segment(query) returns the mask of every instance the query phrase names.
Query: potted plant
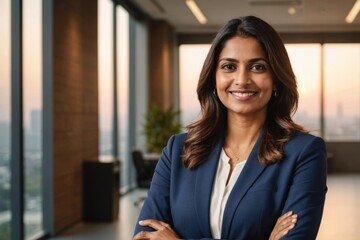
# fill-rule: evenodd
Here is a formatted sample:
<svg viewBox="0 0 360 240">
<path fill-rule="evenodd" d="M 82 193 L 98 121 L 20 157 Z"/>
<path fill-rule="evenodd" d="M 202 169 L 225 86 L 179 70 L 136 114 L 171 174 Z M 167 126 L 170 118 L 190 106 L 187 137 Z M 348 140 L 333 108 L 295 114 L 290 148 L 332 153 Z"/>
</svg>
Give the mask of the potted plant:
<svg viewBox="0 0 360 240">
<path fill-rule="evenodd" d="M 163 111 L 156 105 L 151 105 L 150 109 L 145 116 L 145 122 L 143 126 L 143 132 L 147 139 L 146 146 L 148 151 L 154 153 L 161 153 L 162 149 L 166 146 L 168 139 L 173 135 L 179 133 L 181 129 L 181 125 L 178 120 L 178 116 L 180 113 L 180 111 L 175 111 L 173 107 L 168 108 L 167 110 Z"/>
</svg>

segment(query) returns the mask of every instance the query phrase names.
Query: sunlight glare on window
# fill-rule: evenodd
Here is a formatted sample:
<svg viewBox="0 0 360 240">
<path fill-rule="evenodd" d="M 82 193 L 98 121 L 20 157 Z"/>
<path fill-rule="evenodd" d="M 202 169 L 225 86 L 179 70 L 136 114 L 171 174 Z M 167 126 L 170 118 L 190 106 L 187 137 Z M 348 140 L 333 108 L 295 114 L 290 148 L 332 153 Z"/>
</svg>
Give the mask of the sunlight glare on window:
<svg viewBox="0 0 360 240">
<path fill-rule="evenodd" d="M 42 16 L 42 0 L 28 0 L 23 2 L 23 112 L 24 120 L 23 124 L 24 138 L 24 157 L 25 169 L 24 173 L 25 187 L 24 195 L 25 199 L 25 232 L 26 240 L 42 234 L 42 107 Z"/>
<path fill-rule="evenodd" d="M 360 141 L 360 58 L 360 44 L 324 44 L 325 66 L 325 139 L 328 141 Z"/>
<path fill-rule="evenodd" d="M 297 80 L 299 95 L 299 105 L 297 111 L 293 117 L 294 121 L 302 125 L 313 134 L 320 135 L 320 103 L 321 99 L 320 97 L 321 57 L 321 44 L 286 44 L 286 48 Z"/>
<path fill-rule="evenodd" d="M 11 226 L 10 222 L 12 217 L 10 207 L 11 178 L 10 169 L 11 135 L 10 131 L 11 127 L 11 52 L 11 37 L 11 0 L 2 0 L 0 3 L 0 220 L 0 239 L 11 239 Z"/>
<path fill-rule="evenodd" d="M 112 137 L 111 132 L 112 128 L 113 94 L 113 55 L 113 2 L 110 0 L 98 0 L 98 70 L 99 92 L 99 126 L 100 136 L 99 143 L 100 155 L 104 156 L 112 154 Z"/>
<path fill-rule="evenodd" d="M 193 45 L 189 44 L 184 45 L 180 45 L 179 50 L 179 72 L 180 98 L 181 120 L 181 124 L 185 126 L 191 123 L 197 119 L 200 113 L 200 105 L 198 100 L 196 91 L 199 78 L 202 67 L 207 54 L 210 48 L 210 44 L 195 44 Z"/>
<path fill-rule="evenodd" d="M 119 131 L 118 133 L 119 143 L 118 147 L 119 151 L 119 157 L 122 164 L 121 171 L 121 185 L 126 186 L 130 184 L 128 179 L 130 179 L 129 174 L 130 170 L 130 166 L 129 161 L 125 161 L 129 158 L 130 147 L 129 146 L 129 14 L 120 4 L 117 8 L 117 77 L 117 82 L 118 90 L 117 88 L 118 104 L 118 127 Z"/>
</svg>

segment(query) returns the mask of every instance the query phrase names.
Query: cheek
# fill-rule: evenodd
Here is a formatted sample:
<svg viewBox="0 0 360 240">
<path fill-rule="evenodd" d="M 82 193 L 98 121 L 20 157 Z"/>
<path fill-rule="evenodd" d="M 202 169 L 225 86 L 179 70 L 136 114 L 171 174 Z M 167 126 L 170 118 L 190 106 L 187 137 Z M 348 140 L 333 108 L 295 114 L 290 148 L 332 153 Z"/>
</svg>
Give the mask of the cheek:
<svg viewBox="0 0 360 240">
<path fill-rule="evenodd" d="M 269 86 L 266 86 L 265 90 L 267 96 L 268 94 L 270 98 L 273 92 L 273 86 L 272 85 L 268 85 Z"/>
<path fill-rule="evenodd" d="M 216 87 L 215 85 L 216 91 L 217 96 L 220 101 L 220 102 L 224 103 L 224 101 L 226 97 L 226 90 L 228 87 L 228 85 L 226 79 L 220 74 L 216 73 L 215 77 L 216 79 L 215 78 Z"/>
<path fill-rule="evenodd" d="M 266 102 L 269 102 L 271 98 L 273 92 L 271 87 L 270 87 L 267 89 L 268 90 L 263 93 L 265 95 L 263 97 Z"/>
<path fill-rule="evenodd" d="M 219 72 L 216 72 L 215 77 L 215 85 L 217 88 L 220 84 L 221 86 L 221 80 L 219 79 L 221 79 L 219 74 L 217 73 Z"/>
<path fill-rule="evenodd" d="M 216 88 L 219 90 L 224 90 L 224 88 L 227 88 L 229 84 L 229 82 L 228 78 L 223 75 L 224 74 L 216 73 L 215 78 Z"/>
<path fill-rule="evenodd" d="M 273 81 L 272 78 L 262 78 L 264 79 L 259 79 L 258 84 L 257 84 L 259 88 L 261 88 L 263 91 L 264 92 L 268 95 L 269 93 L 270 97 L 274 89 Z"/>
</svg>

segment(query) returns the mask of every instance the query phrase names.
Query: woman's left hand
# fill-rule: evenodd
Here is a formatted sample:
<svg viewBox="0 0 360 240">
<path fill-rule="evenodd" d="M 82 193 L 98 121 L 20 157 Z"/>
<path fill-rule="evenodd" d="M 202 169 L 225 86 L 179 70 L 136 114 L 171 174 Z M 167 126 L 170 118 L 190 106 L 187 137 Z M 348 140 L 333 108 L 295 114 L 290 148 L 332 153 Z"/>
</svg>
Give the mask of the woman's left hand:
<svg viewBox="0 0 360 240">
<path fill-rule="evenodd" d="M 172 229 L 170 225 L 164 222 L 158 220 L 150 219 L 146 219 L 148 220 L 143 220 L 138 223 L 142 226 L 152 227 L 155 231 L 154 232 L 142 231 L 135 235 L 133 239 L 134 240 L 171 240 L 180 239 L 176 232 Z"/>
</svg>

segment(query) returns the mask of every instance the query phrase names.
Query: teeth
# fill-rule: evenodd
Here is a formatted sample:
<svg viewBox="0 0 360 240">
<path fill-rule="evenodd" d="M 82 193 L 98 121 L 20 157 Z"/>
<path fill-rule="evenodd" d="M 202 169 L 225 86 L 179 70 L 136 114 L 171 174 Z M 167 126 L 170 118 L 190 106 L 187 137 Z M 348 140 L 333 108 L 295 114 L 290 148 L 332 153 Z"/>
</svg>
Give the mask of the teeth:
<svg viewBox="0 0 360 240">
<path fill-rule="evenodd" d="M 244 97 L 251 96 L 255 94 L 254 92 L 248 92 L 244 93 L 238 92 L 232 92 L 232 94 L 234 94 L 236 96 L 240 97 Z"/>
</svg>

